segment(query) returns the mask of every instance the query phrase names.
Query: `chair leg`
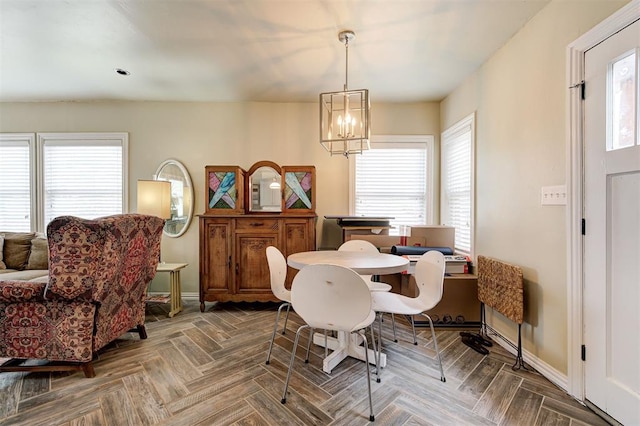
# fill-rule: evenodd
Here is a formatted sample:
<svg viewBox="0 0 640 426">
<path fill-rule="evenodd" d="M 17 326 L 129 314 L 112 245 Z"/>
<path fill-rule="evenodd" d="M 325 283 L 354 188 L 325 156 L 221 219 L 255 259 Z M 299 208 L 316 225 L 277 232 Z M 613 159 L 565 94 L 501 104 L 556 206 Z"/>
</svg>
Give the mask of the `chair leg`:
<svg viewBox="0 0 640 426">
<path fill-rule="evenodd" d="M 266 361 L 267 366 L 268 365 L 270 361 L 270 355 L 271 355 L 275 337 L 275 335 L 277 331 L 277 327 L 281 311 L 284 306 L 287 305 L 287 314 L 290 304 L 291 303 L 285 302 L 279 306 L 276 317 L 272 334 L 270 344 Z M 285 329 L 286 327 L 286 319 L 285 321 Z M 283 333 L 284 335 L 284 330 Z"/>
<path fill-rule="evenodd" d="M 410 315 L 412 330 L 414 342 L 414 345 L 418 345 L 415 331 L 414 316 L 412 315 Z"/>
<path fill-rule="evenodd" d="M 313 339 L 314 329 L 310 327 L 309 339 L 308 342 L 306 350 L 305 363 L 309 363 L 309 356 L 311 343 Z"/>
<path fill-rule="evenodd" d="M 88 362 L 86 363 L 82 363 L 81 366 L 82 370 L 84 373 L 86 378 L 91 378 L 95 377 L 95 373 L 92 362 Z"/>
<path fill-rule="evenodd" d="M 300 334 L 302 329 L 310 327 L 307 325 L 302 325 L 297 330 L 292 351 L 289 367 L 285 383 L 285 385 L 281 401 L 282 405 L 286 403 L 286 396 L 291 375 L 293 368 L 296 352 Z"/>
<path fill-rule="evenodd" d="M 282 335 L 285 335 L 289 312 L 290 310 L 291 304 L 287 302 L 285 302 L 287 305 L 287 310 L 285 315 L 285 319 L 284 326 L 282 331 Z"/>
<path fill-rule="evenodd" d="M 426 317 L 428 320 L 430 325 L 432 336 L 432 340 L 433 340 L 436 352 L 438 358 L 441 375 L 441 379 L 439 379 L 443 382 L 446 382 L 446 379 L 443 370 L 442 362 L 441 357 L 438 346 L 434 328 L 432 320 L 430 316 L 424 313 L 421 314 Z"/>
<path fill-rule="evenodd" d="M 394 338 L 394 342 L 397 343 L 398 341 L 396 334 L 396 328 L 395 315 L 392 313 L 391 312 L 392 322 L 393 334 Z"/>
<path fill-rule="evenodd" d="M 368 349 L 368 344 L 366 336 L 364 332 L 361 330 L 357 333 L 362 336 L 364 342 L 365 352 L 365 365 L 367 376 L 368 395 L 370 407 L 370 412 L 369 421 L 373 422 L 375 419 L 373 411 L 372 397 L 371 388 L 371 381 L 369 364 Z"/>
<path fill-rule="evenodd" d="M 382 368 L 379 364 L 379 363 L 381 356 L 383 344 L 381 343 L 383 342 L 381 326 L 383 318 L 383 314 L 384 313 L 380 312 L 378 318 L 378 332 L 379 336 L 378 337 L 378 362 L 376 367 L 377 369 L 377 378 L 378 378 L 377 382 L 380 382 L 381 375 L 382 371 L 381 372 Z"/>
<path fill-rule="evenodd" d="M 382 340 L 383 342 L 382 333 L 382 329 L 381 331 L 383 317 L 383 313 L 381 312 L 380 311 L 378 318 L 378 324 L 379 338 L 379 342 L 380 352 L 382 349 Z"/>
<path fill-rule="evenodd" d="M 372 346 L 374 353 L 376 365 L 376 382 L 379 383 L 381 382 L 380 375 L 381 375 L 380 368 L 380 349 L 376 346 L 376 342 L 374 330 L 374 324 L 373 322 L 370 326 L 370 330 L 372 342 Z"/>
<path fill-rule="evenodd" d="M 139 326 L 138 324 L 136 328 L 141 340 L 147 339 L 147 335 L 145 326 L 143 325 L 145 324 L 140 324 Z"/>
</svg>

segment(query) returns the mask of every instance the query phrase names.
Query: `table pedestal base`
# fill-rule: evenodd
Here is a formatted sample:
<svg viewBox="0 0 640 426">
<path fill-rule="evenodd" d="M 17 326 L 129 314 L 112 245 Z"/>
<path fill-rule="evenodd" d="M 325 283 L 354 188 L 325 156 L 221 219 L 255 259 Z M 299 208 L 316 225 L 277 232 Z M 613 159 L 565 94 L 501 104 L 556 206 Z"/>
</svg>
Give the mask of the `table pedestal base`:
<svg viewBox="0 0 640 426">
<path fill-rule="evenodd" d="M 338 332 L 338 338 L 327 336 L 326 347 L 332 351 L 323 361 L 323 371 L 327 373 L 331 373 L 332 369 L 348 356 L 364 361 L 366 360 L 365 355 L 365 347 L 360 345 L 364 342 L 357 334 L 342 332 Z M 320 346 L 325 347 L 325 335 L 322 333 L 314 333 L 313 342 Z M 368 352 L 369 363 L 375 365 L 376 361 L 376 355 L 373 350 L 366 348 Z M 386 367 L 386 354 L 380 353 L 380 368 Z"/>
</svg>

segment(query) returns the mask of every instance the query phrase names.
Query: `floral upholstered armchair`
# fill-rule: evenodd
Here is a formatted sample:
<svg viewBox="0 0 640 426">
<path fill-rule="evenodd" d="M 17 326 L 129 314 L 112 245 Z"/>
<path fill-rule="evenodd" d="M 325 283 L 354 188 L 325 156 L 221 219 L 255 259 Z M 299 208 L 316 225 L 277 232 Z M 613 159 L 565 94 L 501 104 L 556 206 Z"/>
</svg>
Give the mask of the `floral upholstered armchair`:
<svg viewBox="0 0 640 426">
<path fill-rule="evenodd" d="M 141 339 L 147 338 L 144 324 L 146 287 L 155 275 L 159 257 L 160 243 L 164 221 L 158 217 L 135 214 L 122 214 L 91 220 L 68 216 L 59 217 L 51 221 L 47 228 L 47 236 L 49 251 L 49 282 L 25 281 L 0 281 L 0 358 L 13 358 L 0 366 L 0 371 L 37 371 L 82 369 L 86 377 L 95 377 L 92 361 L 97 351 L 131 329 L 137 329 Z M 46 365 L 26 366 L 21 363 L 27 359 L 38 359 L 51 361 Z"/>
</svg>

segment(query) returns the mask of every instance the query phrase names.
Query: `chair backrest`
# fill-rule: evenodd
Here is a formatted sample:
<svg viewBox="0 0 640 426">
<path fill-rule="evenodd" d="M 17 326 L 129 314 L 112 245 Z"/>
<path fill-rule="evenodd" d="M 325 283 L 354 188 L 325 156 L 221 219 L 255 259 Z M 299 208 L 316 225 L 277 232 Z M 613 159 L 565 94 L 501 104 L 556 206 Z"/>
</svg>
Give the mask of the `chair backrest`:
<svg viewBox="0 0 640 426">
<path fill-rule="evenodd" d="M 137 325 L 144 324 L 146 288 L 155 275 L 158 263 L 164 220 L 158 217 L 138 214 L 121 214 L 90 220 L 69 216 L 56 217 L 48 224 L 47 231 L 49 250 L 49 279 L 45 295 L 49 299 L 77 299 L 94 302 L 99 305 L 95 320 L 94 349 L 95 351 Z"/>
<path fill-rule="evenodd" d="M 431 309 L 440 302 L 443 294 L 443 287 L 445 267 L 445 259 L 443 254 L 435 250 L 424 253 L 416 263 L 414 275 L 419 293 L 417 298 L 425 310 Z"/>
<path fill-rule="evenodd" d="M 348 268 L 336 265 L 324 264 L 315 264 L 306 266 L 296 274 L 292 286 L 292 305 L 296 312 L 307 324 L 314 328 L 343 331 L 352 331 L 372 314 L 371 294 L 365 281 L 354 271 Z"/>
<path fill-rule="evenodd" d="M 343 243 L 338 249 L 338 251 L 359 251 L 364 252 L 379 253 L 378 248 L 369 241 L 363 240 L 352 239 Z"/>
<path fill-rule="evenodd" d="M 273 294 L 279 299 L 283 301 L 290 302 L 291 300 L 291 293 L 285 286 L 287 271 L 287 265 L 286 260 L 280 250 L 273 246 L 269 246 L 266 250 L 266 254 L 270 273 L 270 283 Z"/>
</svg>

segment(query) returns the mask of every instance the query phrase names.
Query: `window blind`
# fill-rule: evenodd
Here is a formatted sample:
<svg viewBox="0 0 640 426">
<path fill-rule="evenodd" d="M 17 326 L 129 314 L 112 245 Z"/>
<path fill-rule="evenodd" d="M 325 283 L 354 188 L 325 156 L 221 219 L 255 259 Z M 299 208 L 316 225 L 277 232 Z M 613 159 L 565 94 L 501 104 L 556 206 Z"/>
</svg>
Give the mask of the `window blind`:
<svg viewBox="0 0 640 426">
<path fill-rule="evenodd" d="M 29 141 L 9 140 L 2 138 L 0 142 L 0 231 L 21 232 L 29 232 L 31 227 L 31 194 L 30 167 L 30 148 Z"/>
<path fill-rule="evenodd" d="M 442 143 L 442 224 L 455 227 L 455 250 L 460 253 L 471 254 L 472 248 L 472 168 L 472 124 L 464 123 L 443 134 Z"/>
<path fill-rule="evenodd" d="M 22 232 L 27 231 L 45 231 L 47 223 L 56 216 L 69 215 L 91 218 L 125 212 L 127 208 L 127 162 L 128 134 L 121 133 L 0 133 L 0 231 Z"/>
<path fill-rule="evenodd" d="M 45 225 L 55 217 L 63 215 L 72 215 L 89 219 L 123 212 L 123 148 L 119 143 L 99 142 L 58 141 L 50 142 L 45 141 L 43 148 L 43 171 L 44 221 Z"/>
<path fill-rule="evenodd" d="M 395 217 L 390 222 L 392 228 L 389 234 L 398 235 L 398 225 L 425 225 L 428 205 L 427 143 L 380 144 L 372 143 L 372 148 L 361 155 L 355 156 L 354 216 L 381 217 Z"/>
</svg>

